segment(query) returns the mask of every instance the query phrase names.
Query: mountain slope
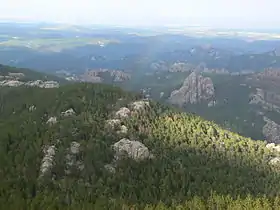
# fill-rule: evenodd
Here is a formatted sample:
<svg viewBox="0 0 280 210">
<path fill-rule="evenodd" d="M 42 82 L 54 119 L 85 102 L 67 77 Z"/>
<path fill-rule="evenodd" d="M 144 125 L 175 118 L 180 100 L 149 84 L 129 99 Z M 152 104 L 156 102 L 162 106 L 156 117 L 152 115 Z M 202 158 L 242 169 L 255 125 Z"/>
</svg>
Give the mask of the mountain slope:
<svg viewBox="0 0 280 210">
<path fill-rule="evenodd" d="M 278 148 L 261 141 L 255 141 L 224 130 L 213 123 L 154 102 L 140 100 L 139 96 L 126 92 L 114 87 L 98 84 L 75 84 L 52 89 L 24 88 L 8 88 L 0 89 L 0 187 L 1 191 L 0 202 L 1 208 L 10 209 L 114 209 L 155 209 L 164 209 L 179 206 L 189 209 L 222 208 L 237 208 L 241 205 L 250 209 L 279 207 L 280 203 L 278 198 L 280 183 Z"/>
<path fill-rule="evenodd" d="M 0 63 L 0 76 L 9 76 L 13 75 L 11 76 L 19 76 L 19 80 L 21 81 L 40 80 L 53 80 L 61 82 L 65 82 L 65 80 L 56 76 L 50 75 L 43 73 L 34 71 L 29 69 L 12 67 L 11 66 L 1 65 Z M 1 77 L 0 78 L 1 81 Z"/>
</svg>

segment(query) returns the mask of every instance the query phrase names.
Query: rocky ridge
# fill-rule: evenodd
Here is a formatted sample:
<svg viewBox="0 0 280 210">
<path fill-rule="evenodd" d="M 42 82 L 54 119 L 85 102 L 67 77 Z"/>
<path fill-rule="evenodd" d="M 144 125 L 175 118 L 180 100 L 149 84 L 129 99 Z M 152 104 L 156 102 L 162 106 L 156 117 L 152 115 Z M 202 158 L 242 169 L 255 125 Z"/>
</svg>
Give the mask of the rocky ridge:
<svg viewBox="0 0 280 210">
<path fill-rule="evenodd" d="M 119 160 L 126 158 L 130 158 L 136 161 L 144 161 L 142 160 L 153 158 L 154 156 L 144 144 L 139 141 L 133 140 L 126 138 L 121 138 L 118 142 L 114 143 L 111 147 L 115 154 L 113 159 L 111 163 L 104 165 L 105 169 L 112 173 L 115 173 Z M 125 122 L 125 120 L 135 113 L 143 111 L 151 106 L 148 101 L 139 100 L 141 101 L 136 101 L 130 104 L 129 103 L 129 108 L 125 107 L 121 107 L 114 115 L 116 119 L 111 119 L 107 120 L 106 127 L 110 130 L 118 134 L 125 135 L 128 133 L 128 128 L 124 125 L 120 125 Z"/>
<path fill-rule="evenodd" d="M 266 69 L 266 70 L 260 73 L 251 75 L 247 77 L 247 82 L 252 86 L 256 88 L 256 92 L 250 95 L 250 104 L 255 104 L 260 105 L 263 109 L 276 111 L 280 113 L 280 94 L 279 90 L 280 86 L 279 84 L 280 78 L 280 74 L 278 70 Z"/>
<path fill-rule="evenodd" d="M 276 143 L 280 143 L 280 125 L 279 125 L 273 121 L 266 117 L 263 117 L 263 119 L 266 123 L 263 128 L 262 131 L 263 135 L 265 136 L 267 141 L 269 142 Z"/>
<path fill-rule="evenodd" d="M 0 81 L 0 86 L 16 87 L 23 86 L 35 87 L 44 88 L 57 88 L 59 87 L 59 83 L 56 81 L 44 81 L 40 80 L 32 81 L 25 82 L 17 80 L 2 80 L 4 81 Z"/>
<path fill-rule="evenodd" d="M 86 72 L 82 75 L 80 76 L 80 80 L 88 82 L 98 83 L 102 83 L 104 80 L 103 75 L 101 74 L 108 73 L 114 82 L 121 82 L 125 81 L 130 80 L 131 76 L 130 74 L 123 71 L 117 70 L 100 69 L 98 70 L 91 70 Z"/>
<path fill-rule="evenodd" d="M 215 95 L 214 85 L 213 84 L 212 79 L 208 77 L 204 77 L 200 74 L 198 72 L 194 71 L 186 78 L 181 88 L 172 92 L 170 96 L 169 101 L 171 104 L 182 106 L 189 103 L 191 104 L 195 104 L 199 103 L 203 101 L 208 101 L 212 99 Z"/>
<path fill-rule="evenodd" d="M 126 158 L 130 158 L 136 161 L 142 161 L 146 159 L 153 158 L 154 156 L 144 144 L 139 141 L 135 140 L 131 140 L 127 138 L 122 138 L 128 134 L 128 128 L 124 124 L 126 119 L 137 112 L 143 111 L 150 106 L 148 101 L 136 101 L 128 105 L 129 108 L 125 107 L 122 107 L 112 115 L 116 118 L 107 120 L 105 126 L 107 130 L 116 134 L 121 138 L 120 140 L 111 145 L 111 150 L 115 153 L 114 158 L 111 163 L 104 166 L 107 170 L 113 173 L 115 172 L 118 165 L 118 161 Z M 78 156 L 81 151 L 81 147 L 80 143 L 75 141 L 71 142 L 70 146 L 67 150 L 67 153 L 65 157 L 65 174 L 67 175 L 71 174 L 71 169 L 75 168 L 81 171 L 84 169 L 84 165 L 82 161 L 78 160 Z M 57 145 L 60 141 L 57 141 L 57 143 L 50 146 L 46 145 L 44 146 L 43 151 L 44 156 L 41 162 L 39 179 L 45 177 L 52 169 L 55 164 L 55 157 Z M 65 111 L 61 112 L 61 117 L 69 117 L 76 114 L 76 113 L 72 108 Z M 57 117 L 53 117 L 48 118 L 47 124 L 53 125 L 58 122 Z"/>
</svg>

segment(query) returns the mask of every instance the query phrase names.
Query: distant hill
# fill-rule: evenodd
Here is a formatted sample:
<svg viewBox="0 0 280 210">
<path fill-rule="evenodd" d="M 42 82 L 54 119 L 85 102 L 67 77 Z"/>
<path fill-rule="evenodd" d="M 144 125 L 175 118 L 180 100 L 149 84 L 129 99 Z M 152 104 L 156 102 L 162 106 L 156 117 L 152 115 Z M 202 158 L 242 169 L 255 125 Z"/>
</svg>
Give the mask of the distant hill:
<svg viewBox="0 0 280 210">
<path fill-rule="evenodd" d="M 170 66 L 164 71 L 157 70 L 148 74 L 136 75 L 132 75 L 130 80 L 119 85 L 126 89 L 141 92 L 148 98 L 154 99 L 164 103 L 171 103 L 180 105 L 182 109 L 188 112 L 194 113 L 209 120 L 213 120 L 224 128 L 229 129 L 242 135 L 256 139 L 265 139 L 271 142 L 271 137 L 267 137 L 263 129 L 266 124 L 264 117 L 265 116 L 272 120 L 276 123 L 280 125 L 279 83 L 279 70 L 273 68 L 254 73 L 246 72 L 237 74 L 226 71 L 220 71 L 216 69 L 208 69 L 200 65 L 196 66 L 178 62 Z M 193 71 L 200 72 L 199 76 L 195 79 L 188 78 Z M 178 98 L 174 101 L 170 100 L 171 95 L 177 92 Z M 209 89 L 212 97 L 206 97 L 209 94 Z M 199 100 L 205 98 L 209 100 Z M 184 101 L 189 101 L 189 103 L 184 103 Z M 190 101 L 198 101 L 193 103 Z M 187 82 L 188 84 L 182 85 Z M 274 136 L 279 134 L 275 133 Z M 185 94 L 179 94 L 180 92 Z"/>
<path fill-rule="evenodd" d="M 260 141 L 254 141 L 223 129 L 212 122 L 206 121 L 201 118 L 149 100 L 144 100 L 139 96 L 105 84 L 83 84 L 67 85 L 54 89 L 34 88 L 0 88 L 0 192 L 0 209 L 124 209 L 207 209 L 211 208 L 226 209 L 240 209 L 241 206 L 247 209 L 277 209 L 280 205 L 279 197 L 280 181 L 279 167 L 280 165 L 279 146 Z"/>
<path fill-rule="evenodd" d="M 19 81 L 24 81 L 41 80 L 43 81 L 52 80 L 64 83 L 67 82 L 65 79 L 58 77 L 57 76 L 44 73 L 28 69 L 24 68 L 20 68 L 14 67 L 9 66 L 0 64 L 0 76 L 8 76 L 8 77 L 12 75 L 12 77 L 14 76 L 18 78 Z M 18 73 L 18 77 L 17 75 Z"/>
</svg>

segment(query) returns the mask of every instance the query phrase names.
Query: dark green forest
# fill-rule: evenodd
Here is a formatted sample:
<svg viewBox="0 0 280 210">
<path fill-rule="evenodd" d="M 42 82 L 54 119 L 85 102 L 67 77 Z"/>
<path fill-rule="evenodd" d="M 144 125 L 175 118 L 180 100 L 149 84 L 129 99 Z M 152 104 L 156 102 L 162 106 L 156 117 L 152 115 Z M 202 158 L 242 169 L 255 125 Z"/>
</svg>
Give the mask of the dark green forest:
<svg viewBox="0 0 280 210">
<path fill-rule="evenodd" d="M 141 100 L 141 96 L 124 91 L 119 88 L 100 84 L 81 84 L 66 85 L 56 89 L 24 88 L 0 88 L 0 209 L 140 209 L 280 209 L 280 175 L 277 167 L 268 164 L 269 160 L 278 155 L 266 148 L 266 141 L 255 141 L 225 130 L 213 123 L 191 114 L 183 113 L 176 109 L 150 100 L 148 106 L 121 120 L 122 125 L 127 126 L 128 132 L 124 134 L 118 134 L 115 130 L 106 128 L 106 121 L 113 118 L 115 112 L 122 107 L 130 107 L 130 103 L 137 100 Z M 115 153 L 110 146 L 123 138 L 140 141 L 153 153 L 154 158 L 141 161 L 126 158 L 119 161 L 114 173 L 108 171 L 104 166 L 112 161 Z M 65 171 L 65 156 L 67 148 L 74 141 L 81 145 L 81 151 L 76 158 L 84 164 L 83 170 L 73 169 L 69 175 Z M 49 173 L 40 178 L 40 166 L 44 155 L 43 148 L 47 145 L 56 145 L 56 151 L 53 166 Z M 62 117 L 61 113 L 72 108 L 76 114 Z M 52 125 L 46 123 L 50 117 L 57 117 L 57 123 Z"/>
</svg>

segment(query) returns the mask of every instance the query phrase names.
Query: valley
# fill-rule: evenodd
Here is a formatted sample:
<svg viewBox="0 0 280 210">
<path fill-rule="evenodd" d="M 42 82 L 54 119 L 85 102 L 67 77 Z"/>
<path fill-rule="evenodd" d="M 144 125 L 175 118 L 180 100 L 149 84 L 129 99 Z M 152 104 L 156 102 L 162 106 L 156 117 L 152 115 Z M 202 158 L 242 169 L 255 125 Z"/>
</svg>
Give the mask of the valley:
<svg viewBox="0 0 280 210">
<path fill-rule="evenodd" d="M 44 25 L 26 25 L 26 30 L 17 30 L 18 25 L 10 26 L 0 23 L 0 28 L 5 29 L 7 34 L 3 35 L 3 40 L 0 45 L 0 63 L 21 68 L 30 68 L 54 75 L 68 82 L 86 82 L 112 84 L 127 90 L 140 93 L 147 97 L 168 104 L 172 104 L 185 111 L 197 114 L 208 120 L 212 120 L 225 128 L 254 139 L 265 139 L 272 142 L 279 134 L 274 132 L 273 136 L 267 129 L 263 129 L 267 123 L 266 118 L 277 125 L 280 125 L 279 87 L 278 82 L 280 63 L 280 56 L 278 52 L 280 42 L 277 38 L 265 39 L 256 39 L 250 42 L 243 38 L 231 36 L 226 37 L 218 35 L 212 36 L 205 33 L 202 37 L 192 36 L 186 32 L 168 33 L 161 29 L 148 29 L 138 30 L 131 28 L 106 28 L 74 26 Z M 15 85 L 24 84 L 11 81 L 7 82 L 2 78 L 1 85 Z M 32 45 L 26 46 L 30 41 Z"/>
<path fill-rule="evenodd" d="M 253 39 L 251 35 L 232 35 L 224 37 L 213 31 L 200 33 L 198 29 L 182 32 L 168 33 L 164 30 L 86 27 L 54 25 L 0 25 L 7 32 L 0 37 L 0 209 L 199 209 L 278 209 L 280 205 L 279 199 L 280 167 L 280 70 L 279 41 L 273 33 L 268 40 L 254 37 L 254 41 L 246 42 L 247 38 Z"/>
</svg>

